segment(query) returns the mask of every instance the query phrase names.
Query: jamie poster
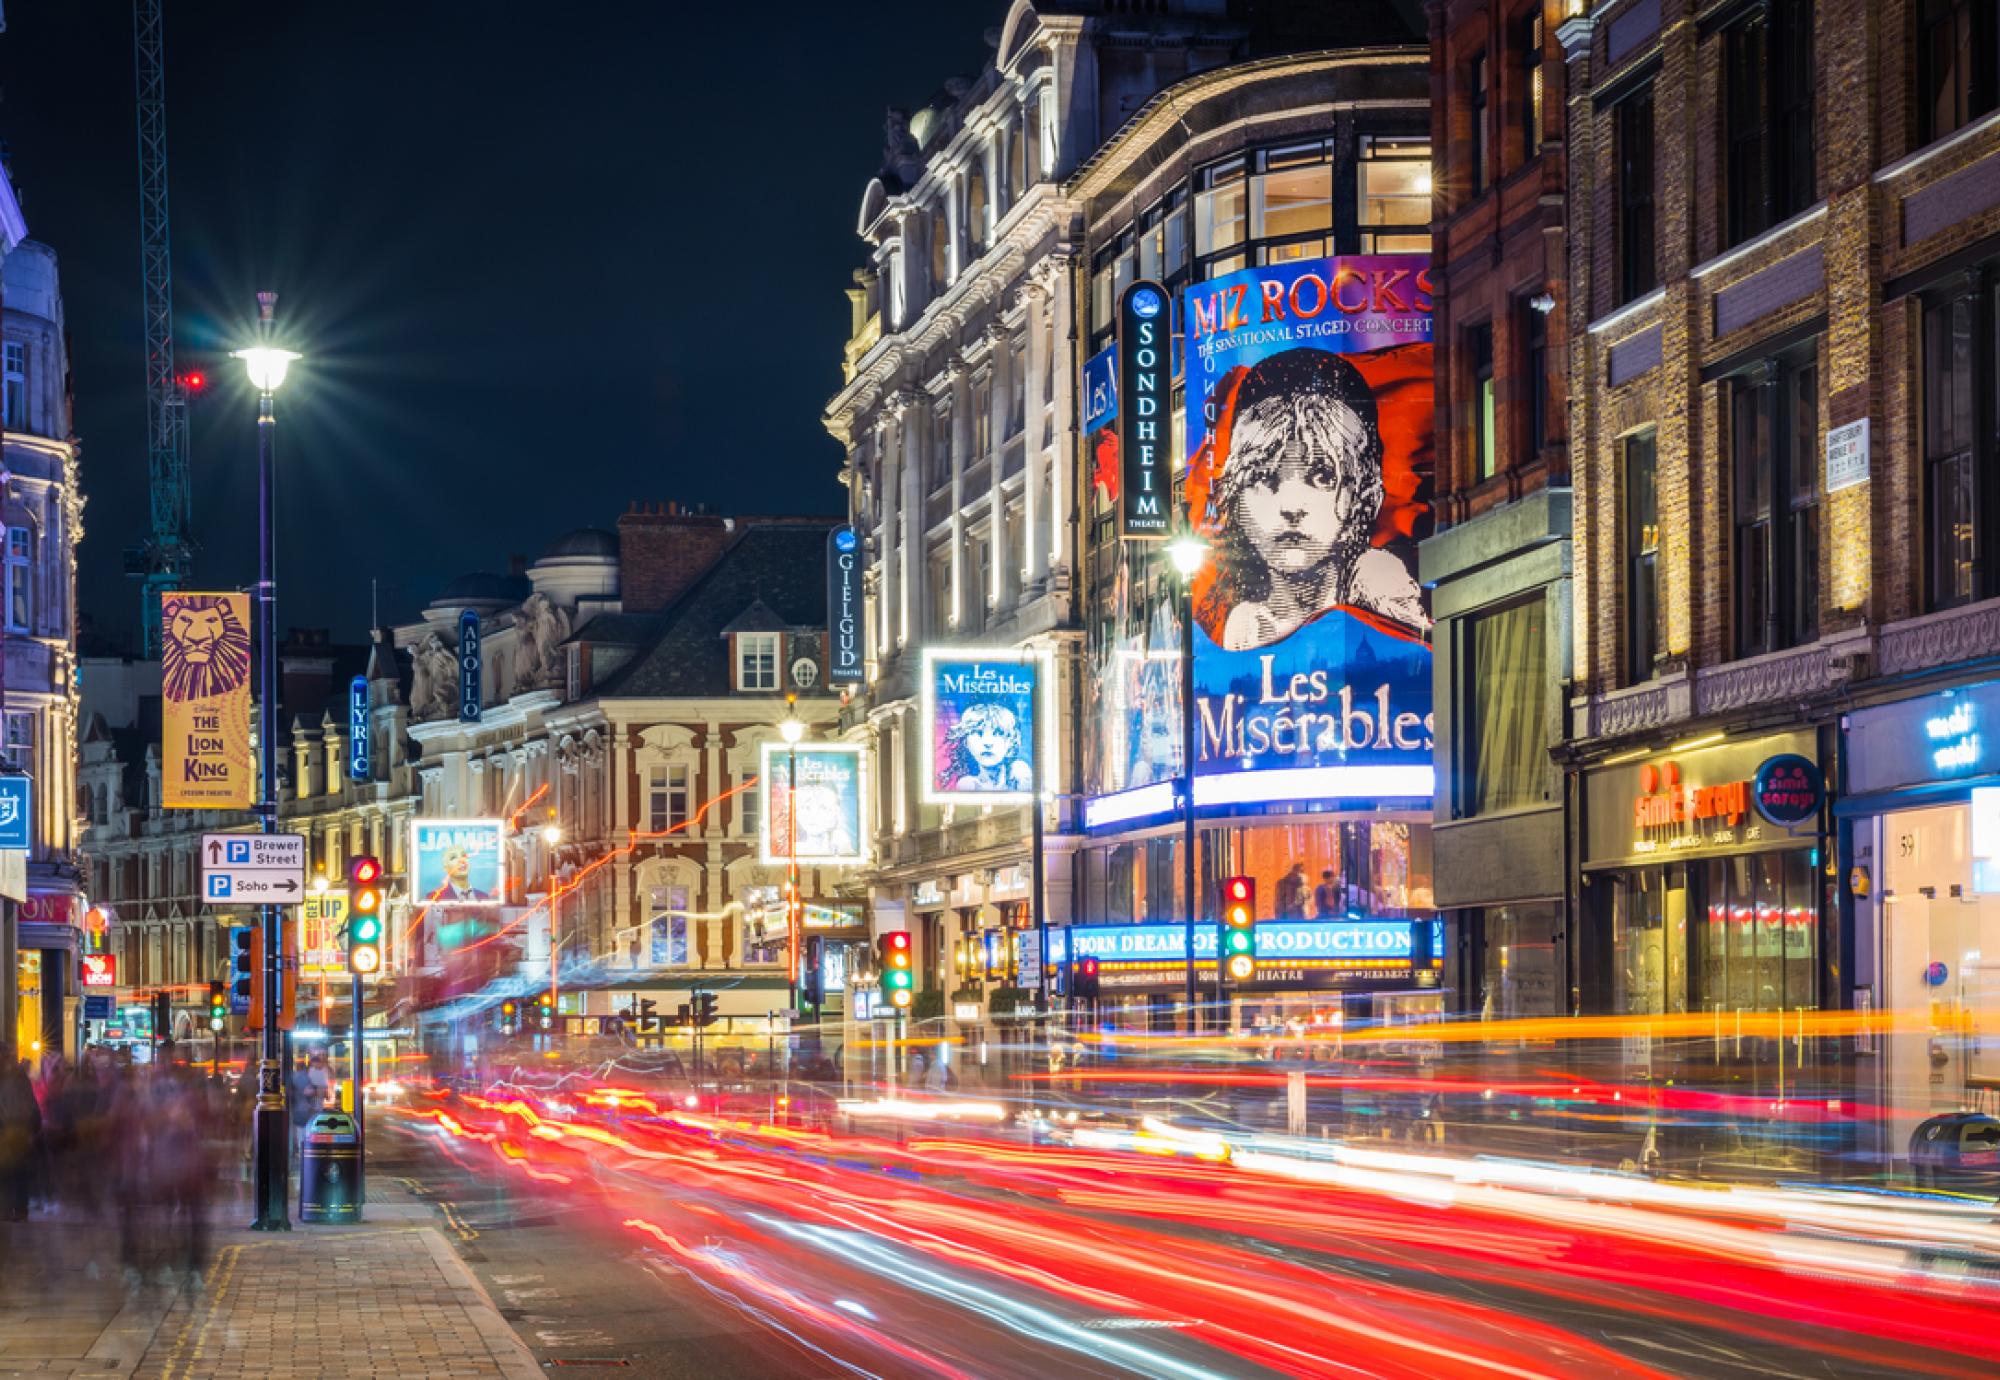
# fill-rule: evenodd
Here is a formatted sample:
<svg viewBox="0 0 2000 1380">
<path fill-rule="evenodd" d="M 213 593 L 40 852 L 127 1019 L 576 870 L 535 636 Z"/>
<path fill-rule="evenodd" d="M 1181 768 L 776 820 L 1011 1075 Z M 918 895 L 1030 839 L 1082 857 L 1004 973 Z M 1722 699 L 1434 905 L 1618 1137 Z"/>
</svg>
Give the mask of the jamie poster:
<svg viewBox="0 0 2000 1380">
<path fill-rule="evenodd" d="M 412 820 L 410 856 L 413 900 L 417 905 L 460 906 L 500 905 L 506 892 L 502 821 L 496 820 L 419 820 Z"/>
<path fill-rule="evenodd" d="M 1046 761 L 1053 722 L 1048 706 L 1049 682 L 1039 653 L 1019 650 L 975 651 L 927 650 L 923 678 L 924 742 L 930 747 L 931 761 L 923 783 L 925 803 L 989 803 L 1032 800 L 1037 778 L 1037 747 Z"/>
<path fill-rule="evenodd" d="M 1210 558 L 1194 582 L 1197 771 L 1391 767 L 1421 771 L 1308 773 L 1272 794 L 1364 797 L 1429 794 L 1432 740 L 1430 612 L 1416 569 L 1416 543 L 1430 531 L 1433 445 L 1432 319 L 1428 255 L 1329 258 L 1246 270 L 1189 288 L 1184 296 L 1187 494 L 1197 528 L 1210 545 Z"/>
<path fill-rule="evenodd" d="M 253 804 L 254 784 L 250 722 L 248 596 L 240 593 L 164 593 L 161 598 L 164 781 L 163 802 L 168 808 L 248 808 Z"/>
<path fill-rule="evenodd" d="M 767 787 L 762 862 L 783 864 L 792 860 L 794 840 L 798 863 L 816 865 L 848 865 L 865 861 L 862 809 L 862 751 L 857 745 L 800 743 L 795 749 L 783 743 L 762 744 L 760 774 Z M 790 775 L 796 761 L 798 779 L 795 789 Z"/>
</svg>

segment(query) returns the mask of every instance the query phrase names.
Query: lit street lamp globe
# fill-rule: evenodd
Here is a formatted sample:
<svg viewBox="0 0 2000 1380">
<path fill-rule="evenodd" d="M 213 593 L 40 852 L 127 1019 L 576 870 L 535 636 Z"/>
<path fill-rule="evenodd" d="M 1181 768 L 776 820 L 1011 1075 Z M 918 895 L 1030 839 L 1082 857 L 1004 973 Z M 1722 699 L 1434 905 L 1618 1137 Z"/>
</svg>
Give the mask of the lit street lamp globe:
<svg viewBox="0 0 2000 1380">
<path fill-rule="evenodd" d="M 795 745 L 801 741 L 804 735 L 806 726 L 803 722 L 794 717 L 788 717 L 779 724 L 779 731 L 784 741 L 788 744 Z"/>
<path fill-rule="evenodd" d="M 1206 560 L 1209 552 L 1209 545 L 1193 532 L 1183 532 L 1170 541 L 1166 549 L 1168 557 L 1176 570 L 1184 579 L 1191 580 L 1199 571 Z"/>
<path fill-rule="evenodd" d="M 232 357 L 243 360 L 252 383 L 261 393 L 273 393 L 283 383 L 291 362 L 302 357 L 298 353 L 269 346 L 258 346 L 232 352 Z"/>
</svg>

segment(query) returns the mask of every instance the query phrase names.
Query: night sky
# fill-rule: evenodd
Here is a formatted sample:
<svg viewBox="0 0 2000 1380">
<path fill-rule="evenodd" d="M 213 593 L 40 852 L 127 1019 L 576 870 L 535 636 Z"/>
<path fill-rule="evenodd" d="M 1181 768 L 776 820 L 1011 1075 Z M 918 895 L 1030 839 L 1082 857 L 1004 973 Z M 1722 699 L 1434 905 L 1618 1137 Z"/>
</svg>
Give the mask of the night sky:
<svg viewBox="0 0 2000 1380">
<path fill-rule="evenodd" d="M 921 105 L 952 74 L 976 72 L 1004 0 L 869 0 L 868 4 L 511 3 L 500 0 L 351 0 L 337 4 L 167 0 L 169 136 L 179 366 L 212 373 L 192 424 L 197 587 L 240 588 L 254 578 L 255 400 L 227 352 L 247 339 L 259 288 L 277 290 L 283 342 L 307 355 L 279 395 L 280 621 L 359 641 L 368 623 L 371 576 L 381 580 L 384 621 L 408 618 L 452 575 L 534 555 L 571 527 L 612 525 L 631 500 L 705 502 L 724 513 L 840 511 L 839 452 L 817 419 L 838 383 L 859 197 L 881 160 L 884 107 Z M 138 584 L 122 576 L 122 550 L 145 536 L 147 518 L 131 12 L 120 0 L 10 0 L 0 41 L 0 125 L 32 235 L 58 252 L 66 301 L 87 507 L 79 601 L 99 632 L 127 639 L 138 625 Z"/>
</svg>

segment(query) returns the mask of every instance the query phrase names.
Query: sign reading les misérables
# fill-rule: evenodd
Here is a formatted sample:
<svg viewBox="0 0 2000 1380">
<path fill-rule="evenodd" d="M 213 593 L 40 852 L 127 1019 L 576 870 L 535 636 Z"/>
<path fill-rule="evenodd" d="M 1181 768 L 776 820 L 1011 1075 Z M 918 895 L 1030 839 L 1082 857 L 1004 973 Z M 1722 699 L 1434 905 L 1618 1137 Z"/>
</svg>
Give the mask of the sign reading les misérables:
<svg viewBox="0 0 2000 1380">
<path fill-rule="evenodd" d="M 459 621 L 459 718 L 461 722 L 479 722 L 482 714 L 481 681 L 482 659 L 481 631 L 478 613 L 469 609 L 461 613 Z"/>
<path fill-rule="evenodd" d="M 1172 484 L 1169 398 L 1171 383 L 1171 299 L 1161 285 L 1144 279 L 1130 285 L 1120 299 L 1118 314 L 1118 420 L 1121 463 L 1120 532 L 1125 539 L 1158 540 L 1169 536 Z"/>
<path fill-rule="evenodd" d="M 861 611 L 858 539 L 852 527 L 841 526 L 829 535 L 827 577 L 829 646 L 828 679 L 832 685 L 859 684 L 864 677 L 861 641 Z"/>
</svg>

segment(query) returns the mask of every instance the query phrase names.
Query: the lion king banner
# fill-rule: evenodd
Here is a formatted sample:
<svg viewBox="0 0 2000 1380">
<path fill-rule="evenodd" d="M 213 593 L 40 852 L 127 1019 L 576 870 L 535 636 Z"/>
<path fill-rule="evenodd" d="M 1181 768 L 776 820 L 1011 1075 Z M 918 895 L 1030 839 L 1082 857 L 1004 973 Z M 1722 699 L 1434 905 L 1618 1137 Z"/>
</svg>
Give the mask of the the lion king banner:
<svg viewBox="0 0 2000 1380">
<path fill-rule="evenodd" d="M 162 633 L 164 804 L 170 808 L 250 808 L 256 790 L 251 745 L 249 677 L 251 664 L 247 595 L 239 593 L 168 593 L 162 595 Z"/>
</svg>

